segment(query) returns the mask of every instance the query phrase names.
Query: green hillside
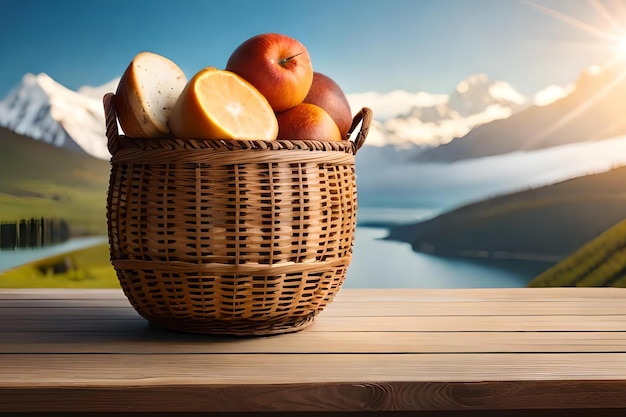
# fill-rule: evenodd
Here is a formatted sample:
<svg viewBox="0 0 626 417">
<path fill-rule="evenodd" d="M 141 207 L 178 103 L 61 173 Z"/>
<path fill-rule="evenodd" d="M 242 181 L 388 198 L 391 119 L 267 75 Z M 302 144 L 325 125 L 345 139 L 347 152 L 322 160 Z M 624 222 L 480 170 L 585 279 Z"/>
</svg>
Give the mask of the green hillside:
<svg viewBox="0 0 626 417">
<path fill-rule="evenodd" d="M 461 207 L 421 223 L 393 228 L 388 238 L 410 243 L 414 250 L 444 256 L 495 259 L 539 260 L 548 262 L 547 266 L 557 263 L 626 218 L 626 166 L 603 173 L 580 177 L 552 185 L 501 196 Z"/>
<path fill-rule="evenodd" d="M 626 221 L 622 221 L 579 249 L 570 256 L 544 272 L 529 283 L 529 287 L 562 287 L 567 286 L 598 287 L 603 286 L 626 287 Z"/>
<path fill-rule="evenodd" d="M 106 235 L 106 195 L 110 169 L 108 161 L 98 159 L 82 153 L 66 150 L 16 134 L 4 128 L 0 128 L 0 221 L 12 221 L 32 217 L 63 218 L 69 223 L 71 235 Z"/>
</svg>

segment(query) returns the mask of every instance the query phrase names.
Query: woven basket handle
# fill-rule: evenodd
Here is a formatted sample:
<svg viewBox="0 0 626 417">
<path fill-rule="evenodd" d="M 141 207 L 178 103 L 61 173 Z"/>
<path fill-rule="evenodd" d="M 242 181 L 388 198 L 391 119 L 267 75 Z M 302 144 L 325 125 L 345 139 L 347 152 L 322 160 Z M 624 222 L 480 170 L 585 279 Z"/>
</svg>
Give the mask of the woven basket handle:
<svg viewBox="0 0 626 417">
<path fill-rule="evenodd" d="M 118 130 L 117 118 L 115 109 L 114 100 L 114 93 L 108 93 L 104 95 L 103 100 L 105 114 L 106 128 L 106 135 L 108 140 L 107 145 L 109 152 L 113 155 L 118 151 L 119 147 L 120 138 Z"/>
<path fill-rule="evenodd" d="M 360 123 L 361 125 L 360 129 L 353 141 L 355 145 L 355 154 L 363 145 L 368 134 L 370 125 L 372 121 L 373 116 L 373 112 L 370 108 L 364 107 L 355 115 L 353 119 L 352 124 L 348 132 L 348 137 L 350 137 L 353 132 Z"/>
</svg>

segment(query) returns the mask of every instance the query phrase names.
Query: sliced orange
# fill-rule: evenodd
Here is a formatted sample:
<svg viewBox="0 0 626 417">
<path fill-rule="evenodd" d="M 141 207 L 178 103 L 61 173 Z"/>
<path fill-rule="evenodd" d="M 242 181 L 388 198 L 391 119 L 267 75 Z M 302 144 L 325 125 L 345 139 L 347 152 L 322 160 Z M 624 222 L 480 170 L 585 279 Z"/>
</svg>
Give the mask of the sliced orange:
<svg viewBox="0 0 626 417">
<path fill-rule="evenodd" d="M 253 86 L 238 75 L 232 72 L 209 67 L 198 72 L 186 85 L 173 108 L 170 115 L 169 126 L 173 134 L 179 138 L 212 139 L 257 140 L 273 140 L 277 138 L 278 132 L 278 123 L 272 108 L 266 98 Z"/>
</svg>

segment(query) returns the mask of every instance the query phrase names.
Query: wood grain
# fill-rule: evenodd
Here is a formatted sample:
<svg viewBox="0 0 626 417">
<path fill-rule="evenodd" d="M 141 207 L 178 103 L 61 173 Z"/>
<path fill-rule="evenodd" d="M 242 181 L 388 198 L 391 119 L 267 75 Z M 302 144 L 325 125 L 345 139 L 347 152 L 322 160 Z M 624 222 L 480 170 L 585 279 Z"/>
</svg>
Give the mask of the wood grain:
<svg viewBox="0 0 626 417">
<path fill-rule="evenodd" d="M 276 384 L 345 382 L 400 381 L 423 382 L 455 382 L 547 380 L 555 381 L 570 380 L 626 380 L 626 353 L 566 354 L 535 353 L 429 354 L 285 354 L 144 354 L 83 354 L 19 354 L 1 362 L 0 387 L 19 386 L 23 387 L 47 385 L 52 386 L 127 386 L 135 385 L 148 386 L 164 384 Z"/>
<path fill-rule="evenodd" d="M 47 353 L 51 354 L 94 353 L 163 354 L 181 353 L 190 354 L 218 354 L 263 353 L 279 354 L 342 353 L 346 354 L 375 353 L 383 354 L 398 353 L 561 353 L 626 352 L 626 332 L 332 332 L 321 337 L 317 332 L 302 332 L 287 334 L 280 338 L 253 339 L 243 342 L 239 337 L 181 334 L 149 328 L 135 327 L 128 331 L 122 331 L 101 333 L 95 330 L 87 332 L 6 332 L 2 334 L 3 341 L 0 347 L 0 353 L 10 354 L 27 353 Z"/>
<path fill-rule="evenodd" d="M 72 412 L 85 411 L 83 404 L 93 397 L 101 399 L 94 411 L 101 412 L 291 412 L 366 412 L 437 411 L 460 410 L 467 411 L 510 410 L 525 410 L 531 413 L 535 410 L 552 410 L 552 416 L 561 408 L 571 409 L 626 408 L 626 400 L 620 396 L 625 387 L 622 381 L 607 381 L 596 383 L 597 391 L 589 392 L 589 384 L 585 381 L 573 381 L 557 384 L 543 381 L 535 382 L 460 383 L 435 382 L 415 383 L 400 382 L 311 384 L 304 383 L 289 385 L 231 385 L 191 386 L 181 385 L 155 386 L 148 390 L 135 386 L 119 389 L 108 387 L 92 387 L 86 390 L 68 387 L 50 389 L 34 388 L 27 390 L 0 390 L 0 403 L 6 411 L 23 410 L 28 412 L 57 411 Z M 177 403 L 172 398 L 181 399 Z"/>
<path fill-rule="evenodd" d="M 587 410 L 590 415 L 609 415 L 607 410 L 621 410 L 626 416 L 626 291 L 619 289 L 558 289 L 396 290 L 342 290 L 334 302 L 318 316 L 312 326 L 299 332 L 276 336 L 244 338 L 185 334 L 152 327 L 132 309 L 120 290 L 0 290 L 0 413 L 25 412 L 243 412 L 273 413 L 418 412 L 486 412 L 511 411 L 544 412 Z"/>
</svg>

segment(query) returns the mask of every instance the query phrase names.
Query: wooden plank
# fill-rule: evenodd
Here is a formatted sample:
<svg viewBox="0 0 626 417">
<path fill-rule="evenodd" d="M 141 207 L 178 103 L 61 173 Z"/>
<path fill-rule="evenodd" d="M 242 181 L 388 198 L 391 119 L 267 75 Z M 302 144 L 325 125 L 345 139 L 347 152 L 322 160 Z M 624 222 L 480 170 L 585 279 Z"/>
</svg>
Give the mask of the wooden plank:
<svg viewBox="0 0 626 417">
<path fill-rule="evenodd" d="M 63 332 L 67 333 L 82 332 L 92 332 L 97 330 L 100 333 L 105 334 L 111 332 L 127 331 L 129 332 L 143 332 L 149 325 L 147 321 L 138 315 L 132 317 L 112 318 L 105 317 L 89 318 L 74 317 L 70 318 L 63 317 L 54 319 L 39 319 L 35 317 L 30 317 L 12 320 L 0 320 L 0 340 L 2 340 L 2 333 L 9 332 Z"/>
<path fill-rule="evenodd" d="M 583 353 L 561 354 L 540 353 L 466 354 L 312 354 L 290 355 L 260 354 L 85 354 L 78 355 L 66 354 L 47 355 L 40 354 L 0 355 L 0 388 L 45 386 L 49 387 L 146 386 L 170 385 L 273 384 L 355 382 L 464 382 L 501 381 L 626 380 L 626 353 Z"/>
<path fill-rule="evenodd" d="M 518 381 L 462 383 L 447 382 L 340 382 L 327 385 L 314 383 L 270 384 L 178 385 L 165 383 L 148 387 L 132 385 L 128 387 L 110 386 L 45 388 L 41 387 L 0 389 L 0 412 L 78 412 L 82 415 L 89 412 L 138 412 L 158 416 L 162 413 L 179 413 L 195 412 L 205 416 L 212 412 L 229 413 L 253 412 L 269 416 L 279 416 L 286 412 L 295 412 L 297 416 L 324 415 L 375 415 L 370 413 L 390 412 L 392 416 L 418 415 L 416 411 L 434 411 L 427 416 L 460 416 L 449 411 L 461 411 L 472 416 L 567 416 L 571 417 L 590 416 L 621 416 L 621 413 L 599 413 L 595 410 L 616 410 L 626 407 L 626 400 L 623 394 L 626 387 L 623 381 Z M 563 408 L 569 410 L 565 415 L 558 411 Z M 505 410 L 492 414 L 489 410 Z M 520 415 L 516 410 L 529 412 Z M 409 410 L 412 414 L 398 414 Z M 580 410 L 589 410 L 585 415 Z M 537 414 L 541 410 L 549 412 Z"/>
<path fill-rule="evenodd" d="M 9 354 L 36 353 L 64 354 L 103 353 L 124 353 L 140 355 L 166 353 L 207 354 L 231 354 L 259 353 L 278 354 L 341 353 L 345 354 L 376 353 L 382 354 L 397 353 L 528 353 L 536 352 L 545 353 L 626 352 L 626 332 L 409 332 L 339 332 L 319 333 L 303 331 L 274 337 L 245 339 L 230 337 L 181 334 L 147 328 L 143 331 L 94 332 L 7 332 L 2 334 L 0 353 Z"/>
<path fill-rule="evenodd" d="M 513 318 L 509 316 L 482 316 L 478 319 L 474 316 L 431 316 L 427 317 L 413 316 L 397 316 L 390 318 L 364 317 L 334 317 L 329 314 L 321 314 L 306 331 L 313 332 L 381 331 L 391 332 L 396 331 L 430 331 L 437 332 L 460 331 L 604 331 L 626 331 L 626 315 L 564 315 L 554 316 L 550 315 L 522 316 Z"/>
<path fill-rule="evenodd" d="M 484 316 L 524 316 L 547 315 L 623 315 L 626 311 L 624 304 L 625 300 L 619 299 L 608 300 L 570 301 L 546 301 L 538 302 L 533 300 L 516 302 L 504 301 L 480 302 L 437 302 L 423 303 L 402 300 L 392 301 L 378 301 L 353 303 L 347 302 L 333 302 L 322 313 L 334 316 L 384 317 L 405 316 L 456 316 L 461 315 Z"/>
<path fill-rule="evenodd" d="M 508 316 L 482 316 L 478 319 L 474 316 L 439 316 L 422 317 L 418 316 L 374 317 L 334 317 L 325 313 L 316 318 L 313 324 L 305 332 L 371 332 L 375 331 L 390 332 L 428 331 L 432 332 L 513 331 L 626 331 L 626 315 L 602 315 L 586 316 L 582 315 L 540 316 L 523 316 L 516 318 Z M 75 315 L 71 317 L 43 317 L 25 314 L 23 317 L 10 320 L 0 320 L 0 332 L 37 332 L 41 331 L 56 332 L 91 332 L 95 330 L 101 333 L 117 332 L 121 330 L 143 332 L 150 324 L 137 314 L 114 318 L 104 314 L 92 318 Z"/>
</svg>

